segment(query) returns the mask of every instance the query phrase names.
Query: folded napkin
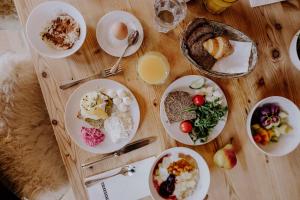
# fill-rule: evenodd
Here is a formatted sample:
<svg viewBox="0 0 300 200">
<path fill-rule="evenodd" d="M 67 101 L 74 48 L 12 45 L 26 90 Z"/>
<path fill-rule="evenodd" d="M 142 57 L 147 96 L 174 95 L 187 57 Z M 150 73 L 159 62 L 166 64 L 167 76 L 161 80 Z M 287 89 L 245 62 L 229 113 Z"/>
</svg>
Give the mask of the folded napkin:
<svg viewBox="0 0 300 200">
<path fill-rule="evenodd" d="M 242 42 L 229 40 L 234 49 L 234 52 L 230 55 L 224 58 L 223 58 L 216 62 L 212 69 L 214 71 L 225 73 L 243 73 L 248 72 L 249 64 L 249 60 L 251 53 L 252 43 L 250 42 Z"/>
<path fill-rule="evenodd" d="M 150 196 L 150 192 L 148 182 L 148 175 L 153 164 L 155 160 L 155 157 L 151 157 L 131 164 L 129 165 L 135 166 L 135 172 L 133 175 L 129 176 L 118 175 L 104 180 L 87 188 L 87 192 L 90 200 L 136 200 L 141 199 L 145 197 Z M 113 174 L 120 171 L 120 168 L 105 172 L 104 173 L 87 178 L 86 181 L 91 179 L 105 177 Z"/>
<path fill-rule="evenodd" d="M 250 2 L 251 7 L 253 7 L 265 5 L 274 3 L 283 1 L 285 0 L 249 0 Z"/>
</svg>

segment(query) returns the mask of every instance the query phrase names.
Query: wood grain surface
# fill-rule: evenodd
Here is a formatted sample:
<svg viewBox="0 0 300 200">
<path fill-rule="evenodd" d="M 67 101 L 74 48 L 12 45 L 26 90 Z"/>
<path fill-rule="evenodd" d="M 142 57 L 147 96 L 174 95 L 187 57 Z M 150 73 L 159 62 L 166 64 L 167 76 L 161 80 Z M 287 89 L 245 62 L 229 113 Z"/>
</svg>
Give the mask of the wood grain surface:
<svg viewBox="0 0 300 200">
<path fill-rule="evenodd" d="M 158 33 L 153 27 L 153 0 L 66 0 L 80 10 L 86 21 L 88 29 L 86 40 L 82 48 L 72 56 L 65 59 L 54 60 L 42 57 L 33 51 L 33 59 L 38 77 L 64 162 L 77 199 L 87 199 L 86 193 L 82 183 L 84 177 L 110 169 L 157 154 L 167 148 L 175 146 L 184 146 L 169 138 L 160 122 L 159 113 L 159 104 L 162 93 L 171 82 L 182 76 L 190 74 L 200 74 L 181 54 L 179 46 L 179 36 L 189 21 L 198 16 L 203 16 L 226 23 L 241 30 L 252 38 L 258 44 L 259 54 L 259 61 L 255 70 L 249 76 L 242 78 L 225 80 L 221 79 L 213 79 L 221 86 L 225 93 L 229 104 L 229 115 L 228 122 L 224 130 L 218 138 L 206 145 L 193 148 L 203 156 L 208 163 L 211 173 L 211 183 L 207 199 L 251 199 L 274 200 L 281 199 L 296 200 L 300 198 L 300 147 L 288 156 L 277 158 L 272 158 L 263 155 L 251 144 L 246 132 L 245 124 L 248 111 L 256 102 L 265 97 L 273 95 L 279 95 L 289 98 L 300 106 L 300 72 L 293 67 L 289 59 L 288 50 L 291 38 L 300 27 L 299 9 L 300 5 L 299 0 L 293 0 L 261 7 L 251 8 L 248 0 L 240 0 L 232 7 L 221 15 L 216 16 L 208 13 L 204 8 L 201 1 L 191 0 L 188 4 L 188 14 L 185 20 L 175 30 L 165 34 Z M 101 50 L 96 40 L 95 29 L 98 20 L 105 14 L 113 10 L 123 10 L 133 13 L 142 23 L 145 34 L 143 45 L 137 53 L 123 60 L 124 73 L 111 78 L 129 87 L 137 98 L 141 109 L 141 122 L 135 140 L 154 135 L 158 137 L 158 141 L 140 151 L 131 152 L 117 159 L 108 160 L 88 170 L 81 170 L 80 164 L 89 160 L 93 160 L 101 156 L 85 152 L 73 143 L 64 128 L 64 109 L 68 98 L 76 87 L 63 91 L 58 88 L 61 81 L 71 79 L 79 78 L 99 72 L 104 68 L 109 67 L 117 60 Z M 151 50 L 159 51 L 167 56 L 171 66 L 171 72 L 168 80 L 163 86 L 149 86 L 138 79 L 135 67 L 138 57 Z M 229 142 L 231 138 L 238 149 L 238 164 L 233 170 L 225 170 L 215 167 L 212 160 L 216 150 Z M 38 0 L 15 0 L 21 22 L 24 26 L 31 10 L 42 1 Z"/>
</svg>

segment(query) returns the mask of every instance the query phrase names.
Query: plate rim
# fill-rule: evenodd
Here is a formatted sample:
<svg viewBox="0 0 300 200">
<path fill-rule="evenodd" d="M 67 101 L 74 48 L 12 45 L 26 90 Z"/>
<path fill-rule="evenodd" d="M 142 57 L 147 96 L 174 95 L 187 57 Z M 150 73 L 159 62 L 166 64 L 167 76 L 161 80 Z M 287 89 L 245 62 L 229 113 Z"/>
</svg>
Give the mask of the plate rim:
<svg viewBox="0 0 300 200">
<path fill-rule="evenodd" d="M 167 93 L 166 93 L 169 88 L 178 81 L 185 78 L 194 77 L 203 78 L 210 81 L 215 84 L 222 93 L 224 97 L 224 101 L 225 101 L 227 108 L 228 106 L 228 102 L 225 94 L 221 87 L 215 82 L 212 80 L 204 76 L 200 75 L 185 75 L 175 80 L 165 89 L 163 94 L 161 98 L 160 105 L 160 119 L 163 126 L 168 135 L 173 139 L 183 144 L 191 146 L 200 146 L 208 143 L 212 141 L 218 137 L 222 132 L 227 124 L 229 112 L 229 108 L 225 116 L 224 122 L 224 126 L 223 127 L 216 136 L 210 139 L 203 143 L 198 144 L 192 143 L 187 143 L 179 140 L 172 134 L 170 132 L 166 126 L 166 122 L 164 122 L 162 115 L 163 115 L 164 109 L 164 101 L 166 97 Z"/>
<path fill-rule="evenodd" d="M 110 79 L 106 79 L 100 78 L 99 79 L 95 79 L 88 81 L 84 83 L 73 91 L 69 97 L 66 103 L 66 105 L 64 111 L 64 126 L 66 131 L 68 135 L 75 144 L 83 150 L 91 153 L 100 154 L 104 154 L 111 153 L 117 151 L 121 149 L 125 146 L 131 142 L 136 135 L 140 125 L 141 116 L 140 111 L 139 104 L 135 96 L 128 87 L 116 81 Z M 87 84 L 90 84 L 90 82 L 103 81 L 109 81 L 113 82 L 118 85 L 123 87 L 124 88 L 134 97 L 134 101 L 136 101 L 137 105 L 138 116 L 137 117 L 138 119 L 135 132 L 134 132 L 130 138 L 127 143 L 126 143 L 118 149 L 113 151 L 97 151 L 97 148 L 94 148 L 94 150 L 89 150 L 87 149 L 82 145 L 77 142 L 70 133 L 70 131 L 67 125 L 67 119 L 66 121 L 67 116 L 66 114 L 67 108 L 72 98 L 75 94 L 77 92 L 83 87 Z M 133 126 L 135 125 L 134 123 Z"/>
</svg>

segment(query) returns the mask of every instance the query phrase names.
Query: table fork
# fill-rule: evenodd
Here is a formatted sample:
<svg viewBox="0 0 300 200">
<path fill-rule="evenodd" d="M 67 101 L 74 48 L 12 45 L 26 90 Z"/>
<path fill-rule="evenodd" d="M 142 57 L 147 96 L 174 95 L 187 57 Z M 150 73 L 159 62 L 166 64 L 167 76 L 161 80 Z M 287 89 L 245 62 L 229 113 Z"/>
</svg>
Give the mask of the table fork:
<svg viewBox="0 0 300 200">
<path fill-rule="evenodd" d="M 71 80 L 63 82 L 59 87 L 60 89 L 64 90 L 80 83 L 82 83 L 88 80 L 90 80 L 96 78 L 106 78 L 117 74 L 121 72 L 122 72 L 122 68 L 123 67 L 119 66 L 116 72 L 112 73 L 111 70 L 111 68 L 106 69 L 97 74 L 80 79 L 76 80 Z"/>
</svg>

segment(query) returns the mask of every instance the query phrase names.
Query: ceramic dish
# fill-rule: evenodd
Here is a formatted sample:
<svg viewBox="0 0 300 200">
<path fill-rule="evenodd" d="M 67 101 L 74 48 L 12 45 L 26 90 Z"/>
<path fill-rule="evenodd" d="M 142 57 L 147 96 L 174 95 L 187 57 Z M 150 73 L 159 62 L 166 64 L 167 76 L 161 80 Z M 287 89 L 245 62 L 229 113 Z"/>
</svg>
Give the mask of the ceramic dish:
<svg viewBox="0 0 300 200">
<path fill-rule="evenodd" d="M 286 155 L 291 152 L 297 147 L 300 142 L 300 115 L 299 108 L 290 100 L 283 97 L 277 96 L 273 96 L 264 99 L 258 102 L 251 110 L 248 115 L 247 120 L 247 124 L 246 124 L 248 136 L 253 145 L 260 151 L 265 154 L 271 156 L 282 156 Z M 280 136 L 279 140 L 275 143 L 271 142 L 265 145 L 261 145 L 256 143 L 253 138 L 252 133 L 251 126 L 251 122 L 253 115 L 254 111 L 259 107 L 263 105 L 269 103 L 274 103 L 279 105 L 282 110 L 288 114 L 288 121 L 292 128 L 290 132 L 284 135 Z"/>
<path fill-rule="evenodd" d="M 253 71 L 256 65 L 258 58 L 258 53 L 256 45 L 249 37 L 240 31 L 230 26 L 216 21 L 210 20 L 207 19 L 208 23 L 213 27 L 217 29 L 221 29 L 225 30 L 226 35 L 228 39 L 242 42 L 251 42 L 252 44 L 251 55 L 250 53 L 248 72 L 244 73 L 224 73 L 213 71 L 208 69 L 204 69 L 206 68 L 197 64 L 195 60 L 189 55 L 189 51 L 187 45 L 184 41 L 183 38 L 185 37 L 186 31 L 191 24 L 192 22 L 188 25 L 182 35 L 180 43 L 182 53 L 197 69 L 206 74 L 214 77 L 223 78 L 228 78 L 239 77 L 247 75 Z"/>
<path fill-rule="evenodd" d="M 77 9 L 69 4 L 57 1 L 48 1 L 40 4 L 32 10 L 27 20 L 26 27 L 26 34 L 30 44 L 38 53 L 44 56 L 52 58 L 61 58 L 69 56 L 76 52 L 80 48 L 84 42 L 86 35 L 86 25 L 83 17 Z M 80 33 L 79 38 L 70 49 L 64 50 L 59 50 L 51 47 L 44 42 L 41 38 L 41 34 L 50 22 L 58 17 L 58 15 L 65 13 L 72 17 L 79 25 L 80 29 Z"/>
<path fill-rule="evenodd" d="M 160 115 L 161 121 L 167 133 L 174 139 L 184 144 L 189 145 L 200 145 L 205 144 L 213 140 L 214 139 L 221 133 L 225 126 L 227 119 L 228 113 L 228 111 L 224 117 L 224 119 L 219 121 L 217 125 L 211 130 L 207 140 L 206 142 L 201 142 L 199 139 L 195 144 L 191 139 L 188 134 L 183 133 L 180 129 L 180 122 L 170 123 L 166 113 L 165 108 L 164 102 L 168 94 L 171 92 L 181 90 L 179 91 L 184 91 L 192 95 L 196 95 L 195 90 L 189 88 L 189 84 L 198 79 L 201 78 L 205 79 L 206 82 L 208 86 L 212 86 L 216 88 L 216 90 L 220 92 L 222 96 L 223 101 L 222 105 L 227 107 L 227 101 L 225 96 L 223 92 L 219 86 L 216 83 L 209 79 L 205 77 L 196 75 L 189 75 L 180 78 L 176 80 L 171 84 L 168 87 L 163 94 L 161 99 L 160 106 Z"/>
<path fill-rule="evenodd" d="M 292 62 L 295 67 L 299 70 L 300 70 L 300 58 L 297 51 L 297 45 L 299 49 L 300 47 L 300 38 L 299 40 L 300 31 L 298 31 L 293 38 L 290 45 L 289 51 L 289 55 Z"/>
<path fill-rule="evenodd" d="M 153 166 L 151 168 L 148 179 L 150 191 L 152 198 L 156 200 L 165 200 L 165 199 L 161 197 L 157 191 L 155 186 L 154 185 L 153 176 L 158 164 L 162 161 L 162 159 L 168 155 L 172 156 L 176 156 L 180 154 L 182 154 L 190 156 L 196 163 L 198 170 L 198 177 L 193 177 L 197 179 L 196 186 L 193 192 L 190 196 L 185 199 L 188 200 L 195 200 L 204 199 L 208 191 L 210 183 L 210 172 L 205 160 L 203 159 L 201 155 L 194 151 L 190 149 L 182 147 L 175 147 L 177 148 L 172 148 L 167 150 L 163 152 L 158 156 L 154 162 Z M 176 190 L 176 185 L 175 188 Z"/>
<path fill-rule="evenodd" d="M 94 153 L 99 153 L 103 154 L 112 152 L 120 149 L 130 142 L 135 135 L 139 125 L 140 117 L 140 112 L 138 103 L 136 99 L 129 89 L 123 85 L 115 81 L 106 79 L 98 79 L 87 82 L 75 90 L 70 97 L 66 105 L 65 114 L 65 126 L 70 136 L 76 144 L 86 151 Z M 78 119 L 77 115 L 80 108 L 79 106 L 82 96 L 88 92 L 100 90 L 100 88 L 117 90 L 122 89 L 126 91 L 132 98 L 132 102 L 129 108 L 131 115 L 133 123 L 133 127 L 130 131 L 128 137 L 123 139 L 116 143 L 112 142 L 112 140 L 106 134 L 104 141 L 98 145 L 92 147 L 86 144 L 82 138 L 81 131 L 81 127 L 92 127 L 85 122 L 85 121 Z"/>
<path fill-rule="evenodd" d="M 123 40 L 119 40 L 113 37 L 113 35 L 111 32 L 111 28 L 113 24 L 119 22 L 123 22 L 128 28 L 128 33 L 133 32 L 131 31 L 137 30 L 139 33 L 139 38 L 136 44 L 130 47 L 129 47 L 124 56 L 124 57 L 129 56 L 136 52 L 140 47 L 142 43 L 144 35 L 142 26 L 138 19 L 133 15 L 127 12 L 123 11 L 113 11 L 108 13 L 101 18 L 97 24 L 96 33 L 97 40 L 101 48 L 107 53 L 111 55 L 116 57 L 120 57 L 127 45 L 127 38 Z"/>
</svg>

